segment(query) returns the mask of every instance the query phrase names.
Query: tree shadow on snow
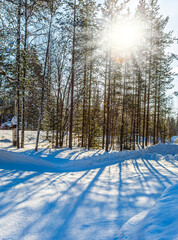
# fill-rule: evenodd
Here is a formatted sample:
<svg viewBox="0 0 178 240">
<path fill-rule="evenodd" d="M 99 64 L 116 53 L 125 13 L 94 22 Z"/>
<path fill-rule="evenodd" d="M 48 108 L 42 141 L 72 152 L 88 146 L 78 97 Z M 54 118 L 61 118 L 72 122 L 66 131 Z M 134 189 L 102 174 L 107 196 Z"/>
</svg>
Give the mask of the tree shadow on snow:
<svg viewBox="0 0 178 240">
<path fill-rule="evenodd" d="M 0 173 L 1 184 L 0 191 L 0 205 L 1 211 L 0 216 L 2 219 L 12 215 L 17 216 L 16 221 L 22 221 L 18 216 L 21 212 L 25 214 L 26 219 L 22 228 L 17 229 L 14 240 L 19 239 L 30 238 L 54 240 L 63 239 L 67 240 L 82 239 L 103 239 L 112 240 L 117 238 L 119 230 L 130 218 L 139 213 L 152 207 L 163 191 L 168 185 L 172 184 L 173 179 L 177 179 L 176 168 L 174 172 L 167 167 L 159 160 L 152 159 L 150 154 L 146 157 L 141 155 L 138 157 L 128 157 L 128 160 L 124 159 L 119 159 L 115 165 L 109 165 L 97 168 L 92 167 L 82 172 L 77 172 L 62 173 L 57 169 L 47 166 L 39 166 L 21 163 L 17 164 L 12 163 L 6 164 L 2 162 Z M 78 154 L 75 150 L 66 155 L 68 160 L 73 156 Z M 45 155 L 46 150 L 42 150 L 37 156 Z M 50 152 L 53 157 L 57 156 L 59 152 L 54 153 Z M 84 150 L 83 149 L 79 154 L 83 154 Z M 57 158 L 58 162 L 61 159 Z"/>
</svg>

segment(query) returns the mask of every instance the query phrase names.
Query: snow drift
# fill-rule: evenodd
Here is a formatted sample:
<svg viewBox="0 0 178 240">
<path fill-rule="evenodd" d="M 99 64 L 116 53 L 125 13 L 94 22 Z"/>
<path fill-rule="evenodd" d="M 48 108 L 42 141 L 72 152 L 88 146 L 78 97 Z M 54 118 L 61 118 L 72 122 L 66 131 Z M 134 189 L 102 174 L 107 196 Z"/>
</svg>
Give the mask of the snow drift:
<svg viewBox="0 0 178 240">
<path fill-rule="evenodd" d="M 145 211 L 135 216 L 128 221 L 122 228 L 118 239 L 125 240 L 123 239 L 132 240 L 151 240 L 149 239 L 160 240 L 160 239 L 173 240 L 178 239 L 178 230 L 177 232 L 178 222 L 178 183 L 167 188 L 162 195 L 155 205 L 149 211 Z"/>
</svg>

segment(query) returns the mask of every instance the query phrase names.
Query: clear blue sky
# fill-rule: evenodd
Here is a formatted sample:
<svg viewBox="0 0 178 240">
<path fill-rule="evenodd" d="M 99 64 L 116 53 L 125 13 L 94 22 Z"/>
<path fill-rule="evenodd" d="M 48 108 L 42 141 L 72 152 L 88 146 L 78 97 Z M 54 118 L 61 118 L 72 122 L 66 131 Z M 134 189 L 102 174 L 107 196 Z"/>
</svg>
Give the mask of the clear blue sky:
<svg viewBox="0 0 178 240">
<path fill-rule="evenodd" d="M 173 30 L 174 32 L 174 36 L 178 38 L 178 0 L 159 0 L 160 10 L 163 14 L 165 16 L 169 16 L 169 21 L 167 25 L 167 30 Z M 178 78 L 177 76 L 174 80 L 174 88 L 169 92 L 171 93 L 175 91 L 178 91 Z M 170 49 L 170 51 L 178 55 L 178 45 L 176 42 Z M 174 97 L 174 107 L 177 112 L 178 112 L 178 97 Z M 173 70 L 178 73 L 178 61 L 174 61 L 173 66 Z M 133 1 L 135 0 L 131 0 Z"/>
</svg>

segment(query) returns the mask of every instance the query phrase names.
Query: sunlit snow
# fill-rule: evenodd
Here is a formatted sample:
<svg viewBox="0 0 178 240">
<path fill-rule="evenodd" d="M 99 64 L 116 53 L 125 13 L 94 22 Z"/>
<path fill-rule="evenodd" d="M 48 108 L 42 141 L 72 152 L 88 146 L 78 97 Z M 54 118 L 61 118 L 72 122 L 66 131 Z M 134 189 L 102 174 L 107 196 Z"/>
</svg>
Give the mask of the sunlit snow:
<svg viewBox="0 0 178 240">
<path fill-rule="evenodd" d="M 27 148 L 17 150 L 12 147 L 10 131 L 7 131 L 6 136 L 3 140 L 1 134 L 0 152 L 0 239 L 10 239 L 17 240 L 22 239 L 37 240 L 41 239 L 45 240 L 72 240 L 76 239 L 83 240 L 89 240 L 94 239 L 98 240 L 131 239 L 165 239 L 176 239 L 178 232 L 175 226 L 178 225 L 178 209 L 176 203 L 177 199 L 178 149 L 178 145 L 174 144 L 161 144 L 151 147 L 147 150 L 118 152 L 107 152 L 95 150 L 88 151 L 84 149 L 76 148 L 72 150 L 66 149 L 49 149 L 40 147 L 38 154 L 31 148 L 36 138 L 32 136 Z M 172 186 L 168 189 L 163 193 L 166 188 Z M 41 144 L 45 146 L 44 140 Z"/>
</svg>

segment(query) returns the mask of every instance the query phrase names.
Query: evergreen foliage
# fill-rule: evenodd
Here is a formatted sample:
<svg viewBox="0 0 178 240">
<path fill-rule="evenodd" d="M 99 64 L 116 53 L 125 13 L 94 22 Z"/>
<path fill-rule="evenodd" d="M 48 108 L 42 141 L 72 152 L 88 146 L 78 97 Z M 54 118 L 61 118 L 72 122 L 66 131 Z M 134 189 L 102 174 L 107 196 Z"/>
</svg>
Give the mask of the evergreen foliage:
<svg viewBox="0 0 178 240">
<path fill-rule="evenodd" d="M 51 147 L 78 146 L 89 148 L 117 149 L 119 150 L 134 149 L 140 145 L 143 149 L 147 145 L 166 141 L 166 139 L 177 134 L 177 119 L 171 118 L 171 110 L 166 91 L 170 88 L 174 76 L 171 70 L 171 65 L 174 55 L 167 53 L 167 49 L 173 42 L 172 32 L 164 32 L 169 19 L 160 14 L 158 0 L 140 0 L 133 16 L 127 6 L 129 1 L 106 0 L 103 5 L 99 5 L 93 0 L 50 0 L 46 1 L 38 0 L 0 0 L 0 119 L 0 123 L 10 120 L 13 115 L 17 115 L 17 147 L 24 147 L 24 138 L 25 130 L 37 130 L 36 151 L 38 147 L 40 130 L 46 131 L 46 136 L 51 143 Z M 122 46 L 120 30 L 125 23 L 131 23 L 137 27 L 137 39 L 134 45 L 126 49 Z M 18 139 L 21 130 L 21 145 Z"/>
</svg>

